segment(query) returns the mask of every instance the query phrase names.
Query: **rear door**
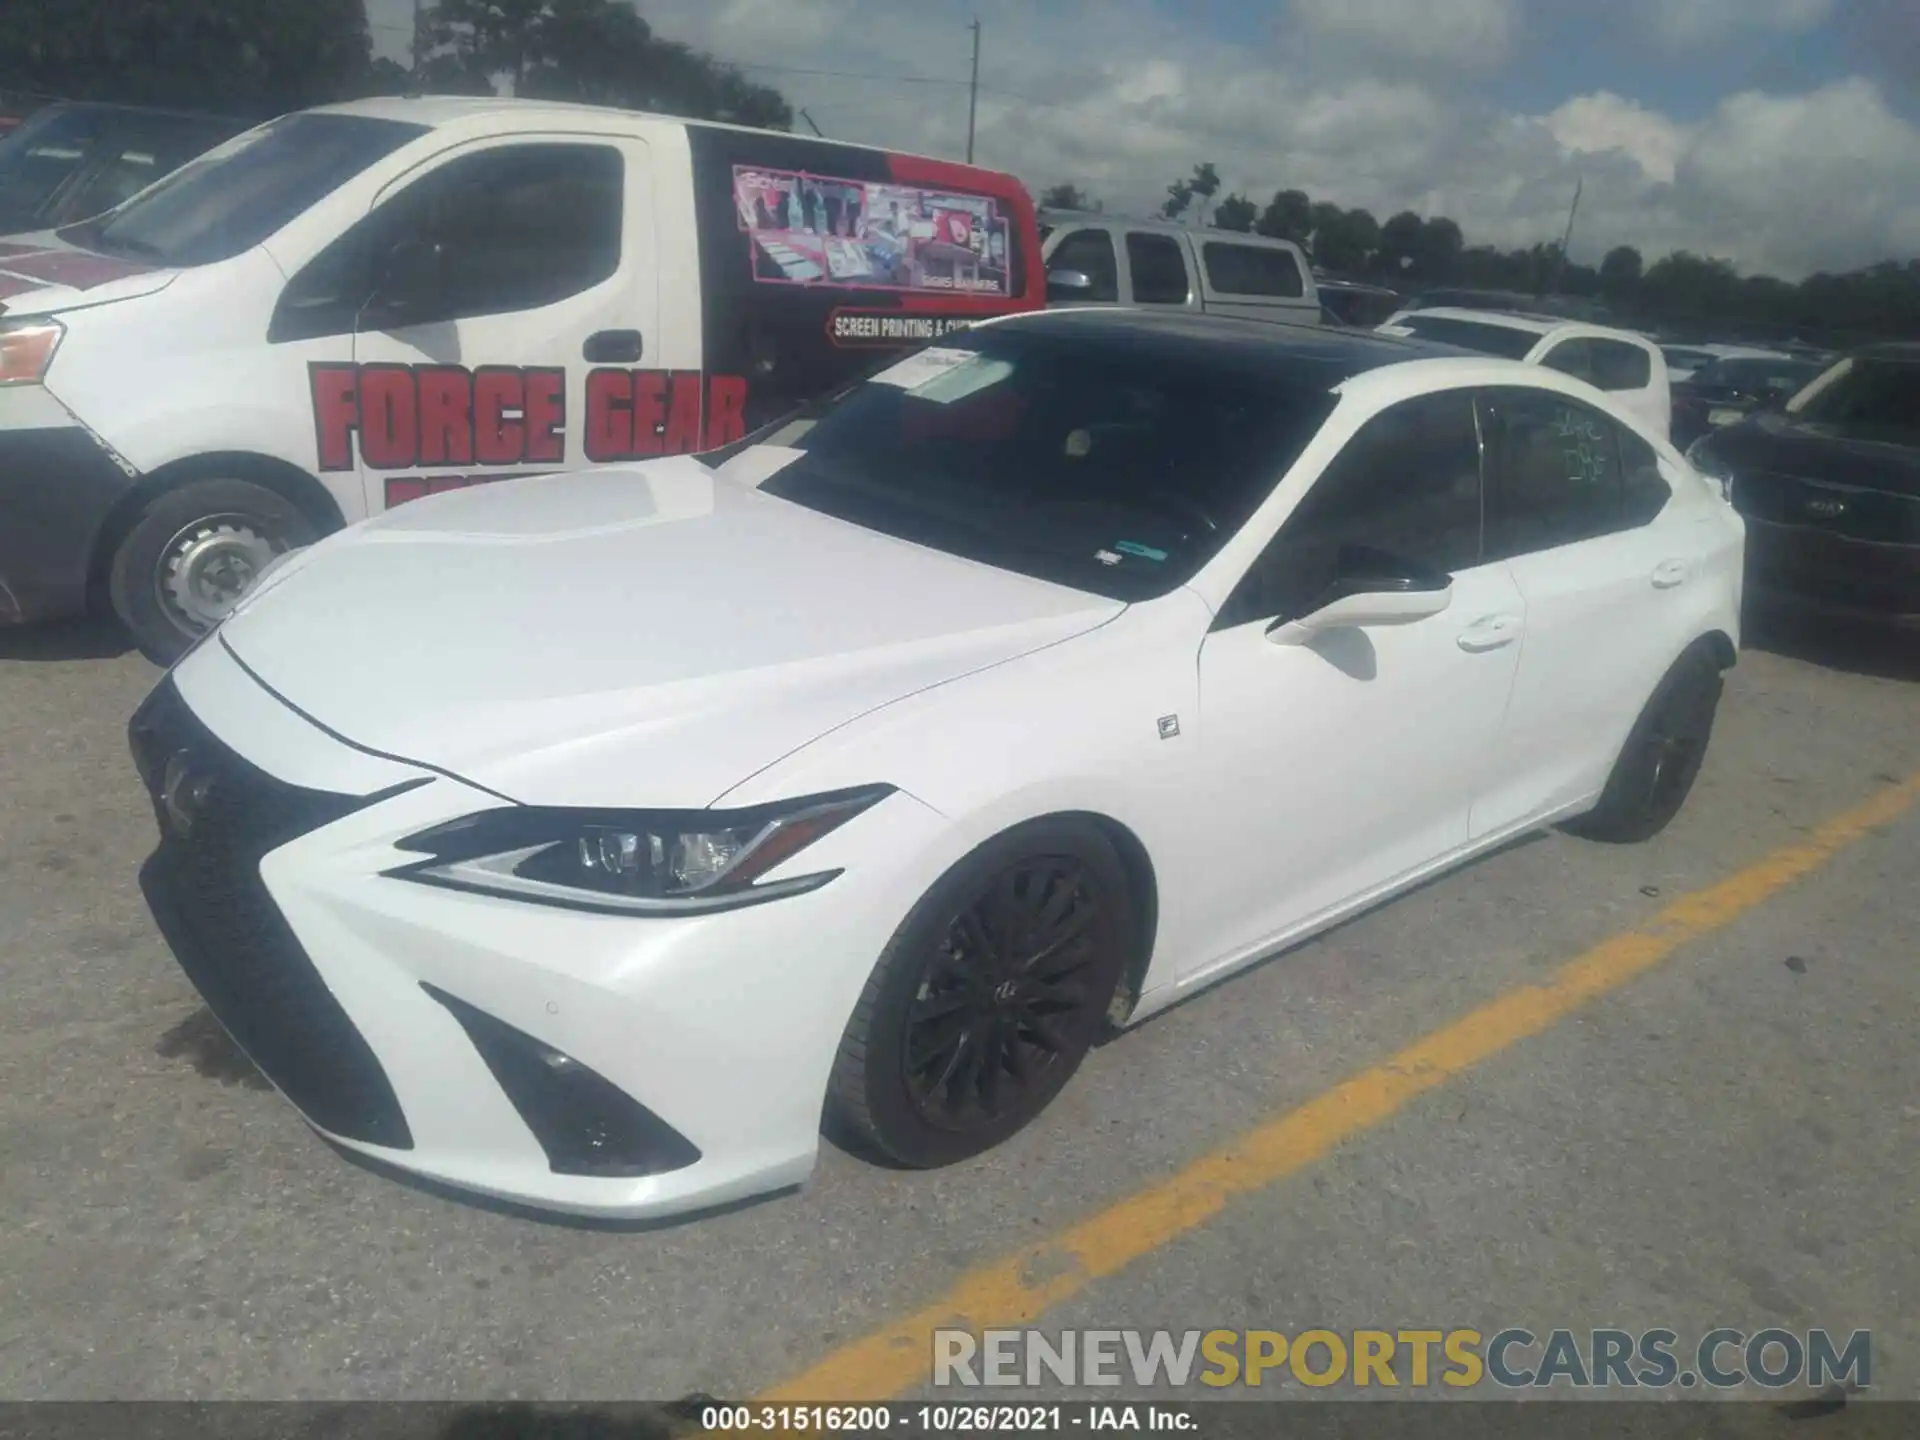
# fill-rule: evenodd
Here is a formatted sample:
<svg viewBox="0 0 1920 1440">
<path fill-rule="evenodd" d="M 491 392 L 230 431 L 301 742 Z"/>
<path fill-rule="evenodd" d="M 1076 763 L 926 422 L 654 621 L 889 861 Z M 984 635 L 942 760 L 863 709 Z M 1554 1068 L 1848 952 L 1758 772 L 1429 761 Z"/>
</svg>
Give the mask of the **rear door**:
<svg viewBox="0 0 1920 1440">
<path fill-rule="evenodd" d="M 1122 292 L 1122 303 L 1151 308 L 1198 309 L 1198 289 L 1189 246 L 1182 237 L 1158 232 L 1129 230 L 1125 235 L 1126 282 Z"/>
<path fill-rule="evenodd" d="M 366 267 L 375 298 L 358 313 L 350 364 L 313 379 L 325 468 L 348 462 L 335 419 L 349 420 L 369 514 L 445 488 L 584 466 L 604 460 L 701 448 L 702 403 L 697 336 L 666 334 L 660 328 L 652 153 L 640 139 L 608 134 L 515 134 L 455 148 L 391 185 L 339 250 L 338 263 Z"/>
<path fill-rule="evenodd" d="M 1692 638 L 1692 585 L 1705 538 L 1671 509 L 1672 486 L 1651 446 L 1595 409 L 1550 391 L 1503 387 L 1482 393 L 1479 420 L 1487 459 L 1486 534 L 1489 560 L 1504 560 L 1524 603 L 1527 628 L 1494 776 L 1473 809 L 1475 838 L 1590 795 L 1603 783 L 1626 733 L 1666 668 Z"/>
</svg>

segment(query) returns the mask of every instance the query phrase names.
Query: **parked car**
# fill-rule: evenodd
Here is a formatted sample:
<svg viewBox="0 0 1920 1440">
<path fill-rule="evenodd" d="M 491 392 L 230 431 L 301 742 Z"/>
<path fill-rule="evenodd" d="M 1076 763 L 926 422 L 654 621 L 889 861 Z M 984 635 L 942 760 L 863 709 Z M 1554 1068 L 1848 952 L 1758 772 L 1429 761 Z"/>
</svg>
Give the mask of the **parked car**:
<svg viewBox="0 0 1920 1440">
<path fill-rule="evenodd" d="M 1399 292 L 1383 287 L 1345 280 L 1315 277 L 1323 313 L 1323 322 L 1371 330 L 1404 306 L 1404 299 Z"/>
<path fill-rule="evenodd" d="M 0 234 L 13 234 L 63 225 L 102 214 L 198 156 L 247 128 L 250 122 L 200 115 L 116 105 L 62 102 L 40 109 L 0 139 Z"/>
<path fill-rule="evenodd" d="M 881 1153 L 912 1167 L 957 1162 L 1018 1132 L 1060 1093 L 1095 1038 L 1515 836 L 1557 822 L 1618 842 L 1652 835 L 1680 809 L 1702 758 L 1738 633 L 1741 521 L 1652 426 L 1563 373 L 1354 332 L 1086 307 L 986 321 L 720 451 L 442 495 L 361 524 L 283 561 L 141 706 L 129 733 L 163 835 L 141 881 L 163 932 L 217 1017 L 311 1123 L 340 1145 L 448 1184 L 549 1209 L 638 1218 L 701 1208 L 801 1182 L 814 1166 L 823 1109 Z"/>
<path fill-rule="evenodd" d="M 1764 410 L 1698 438 L 1688 452 L 1693 464 L 1725 485 L 1749 528 L 1747 590 L 1756 603 L 1767 610 L 1920 630 L 1920 343 L 1870 345 L 1842 358 L 1776 410 Z"/>
<path fill-rule="evenodd" d="M 1041 250 L 1047 271 L 1047 303 L 1056 306 L 1107 304 L 1315 325 L 1321 320 L 1321 296 L 1304 253 L 1291 242 L 1235 232 L 1199 230 L 1164 221 L 1127 219 L 1100 214 L 1042 211 L 1039 219 L 1049 229 Z"/>
<path fill-rule="evenodd" d="M 1670 383 L 1677 385 L 1690 379 L 1702 369 L 1718 360 L 1738 358 L 1773 358 L 1787 353 L 1782 349 L 1736 344 L 1715 343 L 1692 345 L 1657 342 L 1668 365 Z"/>
<path fill-rule="evenodd" d="M 1673 441 L 1683 449 L 1711 429 L 1734 423 L 1761 408 L 1780 405 L 1822 373 L 1826 365 L 1780 353 L 1759 352 L 1716 357 L 1686 380 L 1673 384 Z"/>
<path fill-rule="evenodd" d="M 1672 396 L 1665 362 L 1657 345 L 1634 333 L 1541 314 L 1432 308 L 1398 313 L 1378 328 L 1382 333 L 1423 338 L 1484 353 L 1546 366 L 1580 378 L 1607 392 L 1665 436 L 1672 421 Z"/>
<path fill-rule="evenodd" d="M 1560 318 L 1591 323 L 1608 323 L 1612 313 L 1604 304 L 1584 297 L 1489 289 L 1467 289 L 1450 287 L 1424 291 L 1408 298 L 1402 307 L 1409 310 L 1448 309 L 1553 315 Z"/>
<path fill-rule="evenodd" d="M 0 248 L 0 620 L 76 614 L 100 593 L 148 657 L 166 663 L 191 645 L 276 556 L 350 522 L 440 489 L 718 444 L 956 325 L 1045 302 L 1032 204 L 1012 176 L 873 149 L 601 108 L 491 99 L 376 99 L 290 115 L 238 137 L 107 216 Z"/>
</svg>

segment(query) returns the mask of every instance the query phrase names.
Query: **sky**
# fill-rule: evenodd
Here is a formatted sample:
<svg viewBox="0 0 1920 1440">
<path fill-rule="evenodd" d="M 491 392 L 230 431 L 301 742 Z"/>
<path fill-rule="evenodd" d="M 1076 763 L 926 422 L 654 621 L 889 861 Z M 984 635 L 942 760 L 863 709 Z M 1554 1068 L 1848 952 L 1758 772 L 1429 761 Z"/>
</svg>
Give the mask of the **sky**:
<svg viewBox="0 0 1920 1440">
<path fill-rule="evenodd" d="M 1577 184 L 1582 186 L 1571 256 L 1591 264 L 1615 244 L 1636 244 L 1649 259 L 1682 247 L 1786 278 L 1920 255 L 1920 0 L 833 0 L 642 0 L 638 7 L 659 36 L 691 43 L 775 86 L 831 138 L 964 159 L 973 19 L 982 22 L 976 163 L 1016 173 L 1034 189 L 1071 181 L 1118 213 L 1148 213 L 1196 162 L 1213 161 L 1225 187 L 1263 203 L 1283 187 L 1387 216 L 1401 209 L 1455 218 L 1471 243 L 1518 246 L 1560 237 Z M 412 0 L 367 0 L 378 50 L 399 57 L 407 47 Z"/>
</svg>

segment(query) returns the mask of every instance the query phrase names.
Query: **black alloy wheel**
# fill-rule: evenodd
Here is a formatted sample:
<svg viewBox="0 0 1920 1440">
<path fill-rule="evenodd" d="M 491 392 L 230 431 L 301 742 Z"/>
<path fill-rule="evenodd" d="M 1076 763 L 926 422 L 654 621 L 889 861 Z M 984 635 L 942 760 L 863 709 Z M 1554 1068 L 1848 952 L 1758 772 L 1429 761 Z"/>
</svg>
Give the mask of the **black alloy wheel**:
<svg viewBox="0 0 1920 1440">
<path fill-rule="evenodd" d="M 1099 831 L 1073 822 L 1042 821 L 990 843 L 956 867 L 913 911 L 875 968 L 844 1037 L 829 1098 L 829 1111 L 868 1145 L 899 1164 L 922 1167 L 949 1164 L 989 1149 L 1023 1128 L 1057 1096 L 1101 1034 L 1132 950 L 1134 921 L 1123 865 Z M 1055 841 L 1029 849 L 1019 841 Z"/>
<path fill-rule="evenodd" d="M 1698 776 L 1710 741 L 1724 682 L 1720 668 L 1705 646 L 1697 646 L 1682 656 L 1656 689 L 1633 728 L 1595 809 L 1565 826 L 1572 834 L 1613 843 L 1637 843 L 1658 834 L 1679 814 Z"/>
</svg>

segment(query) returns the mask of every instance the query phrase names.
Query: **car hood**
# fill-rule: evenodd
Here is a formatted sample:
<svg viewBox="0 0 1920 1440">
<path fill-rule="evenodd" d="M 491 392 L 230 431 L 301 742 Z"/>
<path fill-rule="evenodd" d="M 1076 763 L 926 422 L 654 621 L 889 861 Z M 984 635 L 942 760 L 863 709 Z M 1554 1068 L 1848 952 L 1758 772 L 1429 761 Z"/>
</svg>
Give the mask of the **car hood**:
<svg viewBox="0 0 1920 1440">
<path fill-rule="evenodd" d="M 433 767 L 531 804 L 703 807 L 762 767 L 878 706 L 1100 626 L 1124 605 L 932 551 L 828 517 L 719 476 L 688 456 L 484 487 L 414 502 L 339 534 L 281 564 L 229 617 L 219 633 L 231 654 L 288 704 L 355 745 Z"/>
<path fill-rule="evenodd" d="M 1920 497 L 1920 448 L 1909 435 L 1807 422 L 1784 413 L 1768 411 L 1717 432 L 1708 443 L 1712 454 L 1736 470 L 1743 468 Z"/>
<path fill-rule="evenodd" d="M 71 310 L 154 293 L 170 284 L 179 271 L 138 261 L 95 253 L 60 241 L 51 231 L 0 239 L 0 311 L 9 318 Z"/>
</svg>

